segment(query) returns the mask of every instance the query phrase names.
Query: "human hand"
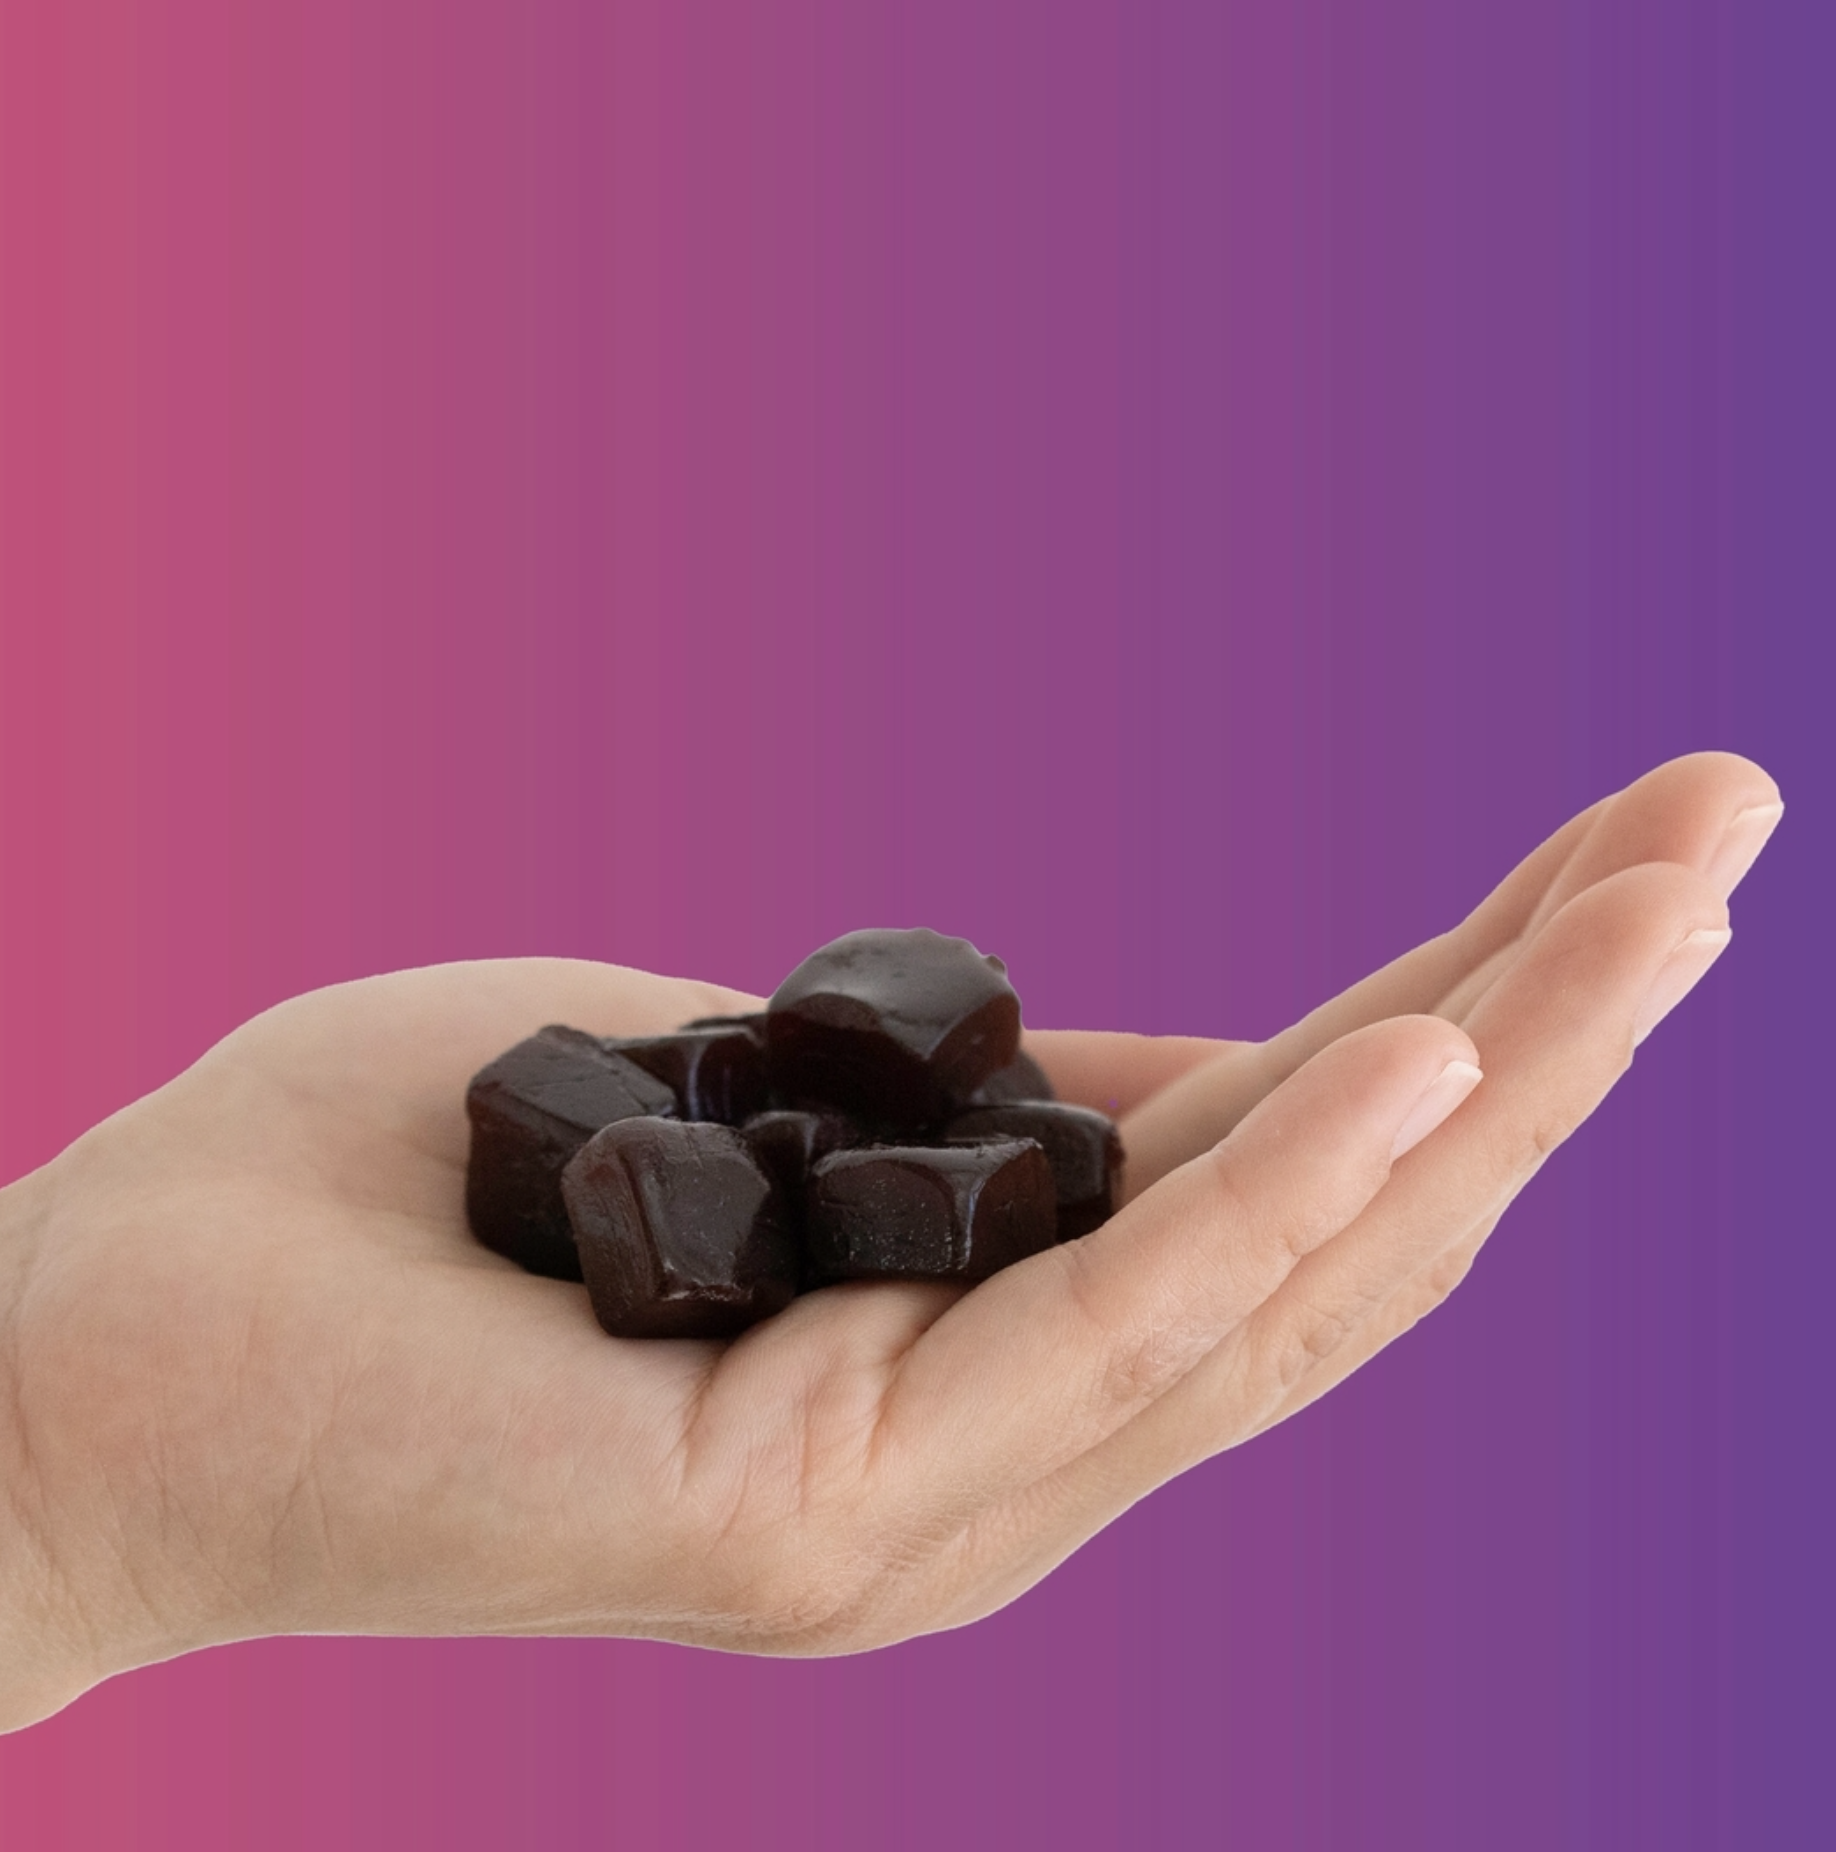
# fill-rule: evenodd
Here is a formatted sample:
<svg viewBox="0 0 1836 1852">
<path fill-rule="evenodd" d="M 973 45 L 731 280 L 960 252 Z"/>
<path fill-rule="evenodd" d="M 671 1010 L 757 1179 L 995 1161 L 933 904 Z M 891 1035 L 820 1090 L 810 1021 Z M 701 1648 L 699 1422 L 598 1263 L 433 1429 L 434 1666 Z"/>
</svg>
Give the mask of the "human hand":
<svg viewBox="0 0 1836 1852">
<path fill-rule="evenodd" d="M 848 1652 L 968 1621 L 1007 1602 L 1148 1489 L 1303 1407 L 1447 1295 L 1512 1196 L 1622 1073 L 1655 999 L 1674 1001 L 1720 948 L 1727 893 L 1761 843 L 1777 793 L 1758 767 L 1724 754 L 1669 764 L 1576 819 L 1529 858 L 1462 927 L 1404 957 L 1264 1045 L 1067 1033 L 1028 1035 L 1063 1096 L 1121 1111 L 1131 1200 L 1096 1235 L 1025 1261 L 977 1287 L 850 1284 L 811 1294 L 731 1344 L 609 1340 L 577 1287 L 526 1275 L 473 1241 L 462 1216 L 466 1079 L 501 1049 L 547 1020 L 634 1035 L 757 1004 L 738 993 L 584 962 L 526 959 L 409 971 L 309 994 L 255 1018 L 177 1078 L 0 1195 L 0 1728 L 35 1721 L 109 1673 L 216 1641 L 280 1632 L 623 1634 L 774 1653 Z M 1453 1120 L 1392 1164 L 1392 1144 L 1452 1062 L 1484 1066 L 1486 1080 Z M 1457 1067 L 1438 1100 L 1459 1104 Z"/>
</svg>

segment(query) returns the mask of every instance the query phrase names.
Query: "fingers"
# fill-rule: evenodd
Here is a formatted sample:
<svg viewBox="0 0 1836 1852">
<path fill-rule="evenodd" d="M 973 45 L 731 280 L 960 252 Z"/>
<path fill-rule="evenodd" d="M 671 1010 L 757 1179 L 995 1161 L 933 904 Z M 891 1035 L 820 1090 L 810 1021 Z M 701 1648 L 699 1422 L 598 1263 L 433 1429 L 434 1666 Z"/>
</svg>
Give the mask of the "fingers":
<svg viewBox="0 0 1836 1852">
<path fill-rule="evenodd" d="M 1169 1059 L 1160 1066 L 1161 1088 L 1140 1090 L 1124 1108 L 1122 1131 L 1127 1160 L 1121 1197 L 1125 1202 L 1226 1135 L 1257 1102 L 1326 1046 L 1368 1024 L 1408 1014 L 1451 1014 L 1442 1007 L 1444 995 L 1478 970 L 1496 969 L 1512 952 L 1545 892 L 1614 800 L 1604 799 L 1547 839 L 1457 928 L 1396 959 L 1265 1044 L 1217 1043 L 1196 1047 L 1185 1062 Z"/>
<path fill-rule="evenodd" d="M 1402 1015 L 1431 1012 L 1442 994 L 1492 953 L 1510 945 L 1523 929 L 1550 883 L 1610 803 L 1609 797 L 1575 818 L 1528 856 L 1462 925 L 1392 962 L 1265 1044 L 1068 1031 L 1027 1031 L 1027 1047 L 1045 1067 L 1061 1097 L 1121 1116 L 1142 1109 L 1144 1117 L 1123 1127 L 1132 1170 L 1141 1188 L 1218 1141 L 1267 1091 L 1327 1045 L 1358 1028 Z M 1190 1078 L 1195 1084 L 1182 1093 L 1177 1085 Z"/>
<path fill-rule="evenodd" d="M 1094 1235 L 1035 1257 L 981 1285 L 926 1332 L 899 1371 L 885 1403 L 880 1440 L 887 1482 L 908 1486 L 918 1510 L 970 1512 L 1086 1452 L 1167 1392 L 1273 1293 L 1304 1257 L 1339 1233 L 1377 1193 L 1389 1173 L 1396 1139 L 1433 1087 L 1446 1108 L 1449 1064 L 1473 1062 L 1474 1049 L 1461 1030 L 1430 1017 L 1374 1025 L 1334 1045 L 1255 1110 L 1222 1146 L 1164 1180 Z"/>
<path fill-rule="evenodd" d="M 1578 815 L 1539 847 L 1458 927 L 1393 961 L 1266 1044 L 1071 1034 L 1028 1036 L 1063 1096 L 1122 1116 L 1128 1163 L 1124 1201 L 1216 1142 L 1266 1093 L 1327 1044 L 1369 1023 L 1405 1014 L 1433 1013 L 1458 1023 L 1559 907 L 1590 886 L 1627 867 L 1663 861 L 1701 870 L 1724 898 L 1758 853 L 1781 813 L 1776 786 L 1763 769 L 1731 753 L 1700 753 L 1670 762 Z"/>
<path fill-rule="evenodd" d="M 1595 826 L 1563 866 L 1532 915 L 1528 928 L 1532 933 L 1592 884 L 1626 868 L 1652 863 L 1672 863 L 1702 872 L 1724 902 L 1762 847 L 1782 811 L 1777 785 L 1758 765 L 1730 753 L 1703 752 L 1668 762 L 1636 781 L 1606 807 Z"/>
<path fill-rule="evenodd" d="M 1219 1053 L 1182 1075 L 1119 1122 L 1125 1157 L 1118 1202 L 1127 1204 L 1174 1170 L 1215 1146 L 1282 1077 L 1267 1044 L 1244 1044 L 1229 1052 Z"/>
<path fill-rule="evenodd" d="M 1257 1374 L 1256 1399 L 1272 1414 L 1316 1365 L 1336 1363 L 1342 1348 L 1373 1356 L 1386 1318 L 1413 1322 L 1457 1284 L 1476 1249 L 1446 1265 L 1474 1224 L 1486 1231 L 1548 1156 L 1591 1114 L 1629 1064 L 1652 999 L 1675 1001 L 1679 977 L 1698 978 L 1724 942 L 1726 906 L 1703 875 L 1658 864 L 1625 871 L 1577 896 L 1549 923 L 1525 957 L 1476 1008 L 1469 1025 L 1492 1080 L 1434 1149 L 1400 1165 L 1382 1199 L 1330 1249 L 1309 1259 L 1252 1321 L 1244 1353 Z M 1712 947 L 1690 941 L 1698 933 L 1716 936 Z"/>
<path fill-rule="evenodd" d="M 1385 1186 L 1342 1232 L 1301 1254 L 1245 1319 L 1175 1386 L 1081 1458 L 1017 1491 L 981 1532 L 990 1539 L 1019 1530 L 1033 1539 L 1031 1558 L 1053 1562 L 1156 1485 L 1262 1429 L 1325 1391 L 1450 1292 L 1517 1189 L 1599 1101 L 1627 1064 L 1650 998 L 1669 994 L 1670 959 L 1693 933 L 1719 929 L 1726 909 L 1706 877 L 1679 867 L 1629 869 L 1570 901 L 1475 1016 L 1471 1030 L 1487 1078 L 1444 1125 L 1396 1163 Z M 1700 969 L 1703 947 L 1684 948 L 1685 965 Z"/>
<path fill-rule="evenodd" d="M 1651 863 L 1670 863 L 1699 871 L 1724 902 L 1759 853 L 1783 812 L 1776 784 L 1759 766 L 1735 755 L 1709 751 L 1674 760 L 1645 775 L 1612 800 L 1550 884 L 1525 924 L 1523 936 L 1527 940 L 1577 895 L 1621 870 Z M 1459 1021 L 1498 975 L 1501 964 L 1496 958 L 1450 989 L 1438 1012 Z"/>
<path fill-rule="evenodd" d="M 1127 1160 L 1121 1198 L 1125 1202 L 1216 1143 L 1269 1091 L 1330 1043 L 1373 1022 L 1416 1013 L 1447 1014 L 1438 1007 L 1446 991 L 1513 948 L 1549 887 L 1615 799 L 1608 798 L 1573 819 L 1522 862 L 1460 926 L 1392 962 L 1265 1044 L 1197 1044 L 1186 1061 L 1168 1059 L 1159 1066 L 1160 1087 L 1141 1090 L 1130 1103 L 1121 1127 Z"/>
<path fill-rule="evenodd" d="M 1431 1012 L 1458 1021 L 1526 941 L 1575 895 L 1622 869 L 1653 862 L 1671 862 L 1709 874 L 1724 899 L 1777 820 L 1777 786 L 1758 765 L 1730 753 L 1700 753 L 1672 760 L 1574 818 L 1528 857 L 1461 926 L 1405 955 L 1330 1002 L 1269 1043 L 1272 1078 L 1289 1072 L 1326 1042 L 1366 1022 L 1393 1014 Z"/>
<path fill-rule="evenodd" d="M 1195 1068 L 1230 1052 L 1248 1048 L 1251 1044 L 1206 1038 L 1065 1030 L 1027 1030 L 1024 1045 L 1046 1071 L 1059 1098 L 1096 1109 L 1120 1118 Z"/>
<path fill-rule="evenodd" d="M 1486 1216 L 1478 1226 L 1401 1285 L 1343 1344 L 1308 1368 L 1299 1377 L 1284 1399 L 1256 1424 L 1254 1434 L 1279 1424 L 1325 1395 L 1443 1303 L 1466 1278 L 1480 1250 L 1502 1218 L 1502 1211 Z"/>
<path fill-rule="evenodd" d="M 1470 1175 L 1447 1179 L 1464 1156 L 1451 1128 L 1438 1156 L 1439 1182 L 1423 1178 L 1424 1163 L 1404 1168 L 1372 1211 L 1342 1244 L 1340 1273 L 1294 1281 L 1296 1291 L 1335 1294 L 1344 1341 L 1314 1348 L 1317 1356 L 1264 1426 L 1317 1398 L 1443 1301 L 1458 1285 L 1509 1203 L 1550 1151 L 1595 1109 L 1646 1033 L 1695 985 L 1727 944 L 1726 905 L 1711 878 L 1661 866 L 1627 871 L 1573 899 L 1547 926 L 1525 958 L 1474 1010 L 1467 1026 L 1482 1049 L 1494 1084 L 1463 1118 L 1457 1132 Z M 1411 1237 L 1405 1226 L 1413 1215 L 1424 1231 L 1458 1222 L 1459 1204 L 1481 1198 L 1492 1191 L 1475 1221 L 1451 1238 Z M 1380 1246 L 1398 1262 L 1381 1273 L 1370 1262 Z M 1587 1034 L 1590 1006 L 1608 1027 Z M 1446 1193 L 1446 1205 L 1421 1198 L 1428 1189 Z"/>
<path fill-rule="evenodd" d="M 1432 1011 L 1453 984 L 1497 953 L 1510 947 L 1523 933 L 1548 888 L 1613 802 L 1607 797 L 1572 819 L 1521 862 L 1460 925 L 1391 962 L 1270 1041 L 1273 1065 L 1287 1072 L 1331 1041 L 1365 1023 L 1398 1014 Z"/>
<path fill-rule="evenodd" d="M 1401 1015 L 1434 1012 L 1444 993 L 1488 960 L 1513 946 L 1549 887 L 1614 800 L 1609 797 L 1577 816 L 1526 858 L 1462 925 L 1392 962 L 1265 1044 L 1060 1032 L 1029 1032 L 1028 1045 L 1047 1068 L 1062 1096 L 1119 1115 L 1127 1161 L 1121 1199 L 1125 1202 L 1215 1144 L 1269 1091 L 1330 1043 L 1359 1028 Z"/>
<path fill-rule="evenodd" d="M 1400 957 L 1264 1044 L 1215 1045 L 1211 1059 L 1191 1064 L 1122 1123 L 1127 1160 L 1122 1193 L 1124 1201 L 1217 1142 L 1261 1098 L 1324 1047 L 1369 1023 L 1407 1014 L 1455 1015 L 1442 1007 L 1447 993 L 1477 972 L 1495 972 L 1514 952 L 1545 894 L 1616 800 L 1608 797 L 1577 816 L 1526 858 L 1460 926 Z"/>
<path fill-rule="evenodd" d="M 1572 899 L 1542 930 L 1522 958 L 1470 1012 L 1465 1026 L 1482 1051 L 1494 1084 L 1435 1151 L 1399 1173 L 1379 1219 L 1416 1214 L 1437 1219 L 1444 1231 L 1463 1227 L 1506 1200 L 1596 1106 L 1630 1062 L 1651 998 L 1668 992 L 1678 955 L 1697 978 L 1707 967 L 1695 935 L 1727 932 L 1727 905 L 1703 875 L 1674 865 L 1658 864 L 1623 870 Z"/>
<path fill-rule="evenodd" d="M 1251 1322 L 1242 1356 L 1258 1418 L 1279 1406 L 1302 1374 L 1356 1340 L 1366 1321 L 1449 1254 L 1472 1229 L 1489 1227 L 1547 1157 L 1598 1105 L 1628 1065 L 1649 999 L 1669 993 L 1676 955 L 1699 977 L 1705 946 L 1688 944 L 1693 933 L 1723 933 L 1728 907 L 1701 874 L 1665 865 L 1624 870 L 1569 901 L 1468 1020 L 1489 1080 L 1440 1138 L 1398 1164 L 1385 1192 L 1335 1244 L 1307 1259 Z M 1457 1269 L 1447 1269 L 1436 1283 L 1451 1291 Z"/>
<path fill-rule="evenodd" d="M 1574 898 L 1545 928 L 1525 956 L 1476 1008 L 1469 1024 L 1490 1080 L 1436 1144 L 1400 1164 L 1383 1196 L 1330 1250 L 1310 1257 L 1252 1319 L 1244 1348 L 1245 1386 L 1260 1415 L 1279 1406 L 1305 1371 L 1355 1340 L 1363 1325 L 1483 1218 L 1497 1215 L 1549 1155 L 1594 1110 L 1629 1064 L 1645 1005 L 1677 952 L 1700 975 L 1700 948 L 1685 945 L 1692 933 L 1725 929 L 1726 906 L 1703 876 L 1671 865 L 1625 870 Z"/>
</svg>

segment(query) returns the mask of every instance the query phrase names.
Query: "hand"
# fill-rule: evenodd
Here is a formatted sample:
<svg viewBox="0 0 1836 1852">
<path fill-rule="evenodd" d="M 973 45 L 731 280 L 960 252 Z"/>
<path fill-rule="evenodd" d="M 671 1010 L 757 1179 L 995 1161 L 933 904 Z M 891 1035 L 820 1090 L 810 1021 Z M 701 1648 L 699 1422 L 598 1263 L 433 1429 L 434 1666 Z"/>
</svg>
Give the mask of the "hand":
<svg viewBox="0 0 1836 1852">
<path fill-rule="evenodd" d="M 625 1634 L 772 1653 L 848 1652 L 967 1621 L 1006 1603 L 1154 1485 L 1304 1407 L 1447 1295 L 1508 1202 L 1628 1065 L 1637 1029 L 1699 976 L 1721 945 L 1726 896 L 1775 821 L 1776 790 L 1758 767 L 1723 754 L 1675 761 L 1576 819 L 1528 859 L 1473 916 L 1262 1045 L 1069 1033 L 1028 1036 L 1063 1095 L 1121 1111 L 1131 1200 L 1105 1228 L 976 1286 L 848 1285 L 810 1294 L 734 1343 L 614 1341 L 599 1331 L 581 1288 L 528 1276 L 475 1243 L 463 1222 L 464 1087 L 472 1071 L 544 1021 L 636 1034 L 758 1004 L 737 992 L 573 961 L 517 960 L 410 971 L 316 992 L 271 1010 L 0 1197 L 0 1727 L 32 1722 L 110 1673 L 208 1643 L 277 1632 Z M 1456 1114 L 1393 1163 L 1391 1148 L 1429 1094 Z"/>
</svg>

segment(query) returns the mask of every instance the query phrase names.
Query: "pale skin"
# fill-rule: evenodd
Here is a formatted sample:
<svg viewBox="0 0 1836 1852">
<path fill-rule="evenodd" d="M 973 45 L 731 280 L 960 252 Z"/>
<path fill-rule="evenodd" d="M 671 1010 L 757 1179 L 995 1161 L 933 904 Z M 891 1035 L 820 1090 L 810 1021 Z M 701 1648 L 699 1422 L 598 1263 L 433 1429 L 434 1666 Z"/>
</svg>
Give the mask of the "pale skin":
<svg viewBox="0 0 1836 1852">
<path fill-rule="evenodd" d="M 1154 1486 L 1302 1410 L 1447 1297 L 1517 1191 L 1625 1071 L 1639 1038 L 1726 944 L 1727 897 L 1778 820 L 1778 790 L 1758 766 L 1729 754 L 1674 760 L 1576 818 L 1524 861 L 1473 914 L 1264 1044 L 1048 1031 L 1027 1038 L 1064 1097 L 1119 1111 L 1129 1156 L 1126 1205 L 1105 1227 L 974 1288 L 860 1284 L 813 1293 L 733 1343 L 613 1341 L 598 1329 L 581 1288 L 528 1276 L 474 1242 L 462 1216 L 466 1079 L 509 1043 L 552 1020 L 611 1034 L 665 1031 L 692 1016 L 758 1007 L 744 993 L 587 962 L 524 959 L 409 971 L 319 991 L 270 1010 L 0 1198 L 0 1729 L 37 1721 L 110 1674 L 212 1643 L 276 1633 L 571 1633 L 652 1637 L 751 1653 L 842 1654 L 965 1623 L 1008 1603 Z"/>
</svg>

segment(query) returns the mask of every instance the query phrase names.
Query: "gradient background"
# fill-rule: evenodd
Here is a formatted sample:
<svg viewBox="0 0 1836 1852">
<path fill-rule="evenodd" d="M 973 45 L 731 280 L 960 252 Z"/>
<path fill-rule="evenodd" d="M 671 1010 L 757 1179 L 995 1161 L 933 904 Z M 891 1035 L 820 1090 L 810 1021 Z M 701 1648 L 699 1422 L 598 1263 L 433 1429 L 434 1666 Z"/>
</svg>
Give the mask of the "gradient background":
<svg viewBox="0 0 1836 1852">
<path fill-rule="evenodd" d="M 1780 777 L 1793 814 L 1737 900 L 1735 949 L 1516 1209 L 1453 1304 L 1318 1409 L 1157 1494 L 999 1618 L 856 1661 L 770 1664 L 639 1643 L 292 1641 L 236 1646 L 118 1680 L 0 1748 L 0 1844 L 14 1848 L 1011 1848 L 1785 1849 L 1830 1844 L 1829 1185 L 1829 768 L 1836 294 L 1831 232 L 1836 9 L 1752 0 L 1269 0 L 1265 3 L 314 0 L 309 4 L 0 0 L 0 1178 L 18 1175 L 268 1003 L 327 981 L 448 958 L 541 952 L 596 956 L 765 989 L 812 944 L 860 923 L 935 923 L 1008 958 L 1036 1023 L 1262 1035 L 1457 915 L 1571 811 L 1681 750 L 1740 749 Z"/>
</svg>

